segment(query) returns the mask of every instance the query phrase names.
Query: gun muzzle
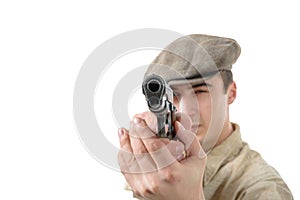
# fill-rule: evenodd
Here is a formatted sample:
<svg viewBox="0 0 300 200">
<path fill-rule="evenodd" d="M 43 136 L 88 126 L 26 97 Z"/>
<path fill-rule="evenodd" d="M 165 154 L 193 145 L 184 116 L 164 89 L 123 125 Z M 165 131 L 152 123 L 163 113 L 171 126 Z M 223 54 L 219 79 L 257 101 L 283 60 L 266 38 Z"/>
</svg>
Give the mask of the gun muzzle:
<svg viewBox="0 0 300 200">
<path fill-rule="evenodd" d="M 173 91 L 162 77 L 154 74 L 146 77 L 143 83 L 143 94 L 144 94 L 150 111 L 155 114 L 157 118 L 158 134 L 159 137 L 165 137 L 171 139 L 175 138 L 175 131 L 174 124 L 176 119 L 175 114 L 176 108 L 173 104 Z"/>
</svg>

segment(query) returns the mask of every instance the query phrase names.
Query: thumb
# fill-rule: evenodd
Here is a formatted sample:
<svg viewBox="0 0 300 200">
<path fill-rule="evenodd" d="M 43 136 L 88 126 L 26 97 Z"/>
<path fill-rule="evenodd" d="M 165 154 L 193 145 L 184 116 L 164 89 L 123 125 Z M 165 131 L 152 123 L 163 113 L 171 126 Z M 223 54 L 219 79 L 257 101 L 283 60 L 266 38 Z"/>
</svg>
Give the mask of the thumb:
<svg viewBox="0 0 300 200">
<path fill-rule="evenodd" d="M 186 114 L 182 112 L 176 112 L 176 120 L 180 122 L 183 127 L 188 130 L 191 130 L 192 122 L 191 118 Z"/>
<path fill-rule="evenodd" d="M 201 160 L 205 158 L 206 158 L 206 154 L 204 150 L 202 148 L 199 141 L 194 133 L 185 129 L 180 122 L 177 121 L 175 124 L 176 137 L 185 145 L 185 149 L 187 152 L 187 156 L 190 157 L 194 156 L 199 158 Z"/>
</svg>

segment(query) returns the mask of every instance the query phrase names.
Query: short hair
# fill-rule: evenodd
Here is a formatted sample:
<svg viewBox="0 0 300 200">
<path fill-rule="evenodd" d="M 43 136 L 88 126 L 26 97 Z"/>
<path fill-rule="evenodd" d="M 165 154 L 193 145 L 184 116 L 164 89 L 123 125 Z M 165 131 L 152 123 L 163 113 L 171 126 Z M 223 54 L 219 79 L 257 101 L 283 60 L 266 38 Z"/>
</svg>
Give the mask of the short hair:
<svg viewBox="0 0 300 200">
<path fill-rule="evenodd" d="M 224 93 L 226 93 L 229 86 L 233 81 L 233 75 L 231 70 L 220 70 L 220 75 L 223 81 L 224 87 Z"/>
</svg>

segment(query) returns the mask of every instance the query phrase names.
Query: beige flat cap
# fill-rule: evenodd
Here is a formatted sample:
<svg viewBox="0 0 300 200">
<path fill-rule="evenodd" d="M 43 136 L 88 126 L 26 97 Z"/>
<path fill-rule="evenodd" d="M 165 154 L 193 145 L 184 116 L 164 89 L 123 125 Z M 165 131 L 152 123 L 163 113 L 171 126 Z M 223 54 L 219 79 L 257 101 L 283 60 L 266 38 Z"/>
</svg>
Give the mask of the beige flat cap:
<svg viewBox="0 0 300 200">
<path fill-rule="evenodd" d="M 233 64 L 235 63 L 239 56 L 241 51 L 239 44 L 235 40 L 228 38 L 207 35 L 199 34 L 194 34 L 181 37 L 170 44 L 163 50 L 149 66 L 145 74 L 145 78 L 148 75 L 154 74 L 162 76 L 169 84 L 181 84 L 187 81 L 190 83 L 193 82 L 198 82 L 205 79 L 222 70 L 231 70 Z"/>
</svg>

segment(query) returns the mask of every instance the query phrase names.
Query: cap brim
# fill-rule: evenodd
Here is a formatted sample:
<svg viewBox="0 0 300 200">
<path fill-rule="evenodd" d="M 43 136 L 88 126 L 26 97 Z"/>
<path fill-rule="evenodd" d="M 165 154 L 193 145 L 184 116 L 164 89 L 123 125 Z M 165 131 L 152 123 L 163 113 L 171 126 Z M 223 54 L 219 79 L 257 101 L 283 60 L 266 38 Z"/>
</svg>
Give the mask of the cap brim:
<svg viewBox="0 0 300 200">
<path fill-rule="evenodd" d="M 215 74 L 212 75 L 203 77 L 199 77 L 186 79 L 175 79 L 168 81 L 169 86 L 173 86 L 184 85 L 188 84 L 192 86 L 197 84 L 204 83 L 209 79 L 213 77 Z"/>
</svg>

